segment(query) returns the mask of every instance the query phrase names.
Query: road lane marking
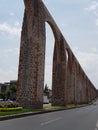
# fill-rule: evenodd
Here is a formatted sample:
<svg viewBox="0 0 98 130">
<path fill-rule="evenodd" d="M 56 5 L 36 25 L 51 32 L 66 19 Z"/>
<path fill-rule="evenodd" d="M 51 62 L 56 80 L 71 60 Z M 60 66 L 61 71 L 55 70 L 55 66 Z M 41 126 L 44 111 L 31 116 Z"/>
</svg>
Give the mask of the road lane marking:
<svg viewBox="0 0 98 130">
<path fill-rule="evenodd" d="M 98 121 L 97 119 L 96 127 L 98 128 Z"/>
<path fill-rule="evenodd" d="M 46 122 L 41 123 L 41 126 L 47 125 L 54 122 L 62 119 L 60 116 L 59 118 L 53 119 Z"/>
<path fill-rule="evenodd" d="M 98 130 L 98 121 L 97 119 L 96 128 L 93 130 Z"/>
</svg>

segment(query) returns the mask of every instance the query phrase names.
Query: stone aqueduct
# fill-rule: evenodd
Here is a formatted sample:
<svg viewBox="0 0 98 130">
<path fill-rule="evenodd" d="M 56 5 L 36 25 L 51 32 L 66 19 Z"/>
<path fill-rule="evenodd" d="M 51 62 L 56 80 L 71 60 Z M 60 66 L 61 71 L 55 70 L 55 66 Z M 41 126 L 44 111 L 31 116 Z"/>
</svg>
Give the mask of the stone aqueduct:
<svg viewBox="0 0 98 130">
<path fill-rule="evenodd" d="M 71 49 L 68 44 L 64 38 L 57 25 L 42 1 L 43 0 L 24 0 L 25 8 L 24 18 L 23 23 L 21 35 L 20 55 L 19 64 L 18 82 L 17 95 L 17 100 L 20 105 L 26 108 L 42 108 L 43 106 L 43 97 L 44 79 L 45 57 L 46 36 L 45 33 L 45 22 L 47 22 L 50 26 L 53 32 L 55 40 L 53 59 L 53 63 L 52 82 L 52 105 L 63 106 L 67 104 L 82 104 L 91 102 L 92 100 L 96 98 L 97 91 L 93 84 L 91 82 L 86 75 L 78 61 L 71 50 Z"/>
</svg>

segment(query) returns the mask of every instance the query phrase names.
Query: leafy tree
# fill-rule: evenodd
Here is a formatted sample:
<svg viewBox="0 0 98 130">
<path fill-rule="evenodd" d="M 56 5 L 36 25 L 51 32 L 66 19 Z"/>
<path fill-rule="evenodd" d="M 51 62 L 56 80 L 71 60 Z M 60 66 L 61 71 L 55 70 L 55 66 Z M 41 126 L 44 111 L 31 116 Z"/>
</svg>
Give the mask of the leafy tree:
<svg viewBox="0 0 98 130">
<path fill-rule="evenodd" d="M 5 99 L 5 92 L 1 92 L 3 93 L 0 93 L 0 99 L 1 97 L 4 101 Z"/>
<path fill-rule="evenodd" d="M 12 85 L 11 85 L 10 89 L 12 93 L 15 93 L 16 91 L 16 85 L 14 84 Z"/>
<path fill-rule="evenodd" d="M 6 99 L 9 99 L 10 95 L 10 91 L 6 91 L 5 94 Z"/>
<path fill-rule="evenodd" d="M 46 84 L 44 89 L 44 93 L 48 93 L 49 91 L 47 84 Z"/>
<path fill-rule="evenodd" d="M 0 93 L 0 98 L 4 99 L 2 100 L 7 100 L 10 96 L 10 91 L 7 91 Z"/>
</svg>

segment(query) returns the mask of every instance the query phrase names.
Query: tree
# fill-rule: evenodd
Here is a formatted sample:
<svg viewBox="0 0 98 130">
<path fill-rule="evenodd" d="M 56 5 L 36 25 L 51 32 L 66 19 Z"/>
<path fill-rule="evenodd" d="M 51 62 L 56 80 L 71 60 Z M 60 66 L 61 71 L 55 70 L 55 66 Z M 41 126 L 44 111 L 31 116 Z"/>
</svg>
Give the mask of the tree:
<svg viewBox="0 0 98 130">
<path fill-rule="evenodd" d="M 49 90 L 47 84 L 46 84 L 44 89 L 44 93 L 48 96 L 49 96 Z"/>
<path fill-rule="evenodd" d="M 12 84 L 10 88 L 10 89 L 12 93 L 16 93 L 16 85 L 14 84 Z"/>
<path fill-rule="evenodd" d="M 7 100 L 10 96 L 10 91 L 7 91 L 0 93 L 0 98 L 4 99 L 2 100 Z"/>
<path fill-rule="evenodd" d="M 4 101 L 5 99 L 5 92 L 1 92 L 3 93 L 0 93 L 0 99 L 1 97 Z"/>
<path fill-rule="evenodd" d="M 10 93 L 11 91 L 10 96 L 11 101 L 12 100 L 16 100 L 16 94 L 17 88 L 16 84 L 11 84 L 10 89 Z"/>
</svg>

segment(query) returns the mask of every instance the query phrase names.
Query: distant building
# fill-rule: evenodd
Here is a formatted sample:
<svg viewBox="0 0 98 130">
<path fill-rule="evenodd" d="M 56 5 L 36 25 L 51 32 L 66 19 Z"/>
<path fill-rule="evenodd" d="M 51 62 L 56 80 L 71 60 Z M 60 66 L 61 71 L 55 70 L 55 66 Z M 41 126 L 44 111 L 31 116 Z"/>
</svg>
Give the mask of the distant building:
<svg viewBox="0 0 98 130">
<path fill-rule="evenodd" d="M 17 80 L 11 80 L 10 83 L 10 85 L 17 85 Z"/>
<path fill-rule="evenodd" d="M 0 83 L 0 93 L 7 91 L 9 91 L 10 87 L 10 83 L 6 83 L 8 82 L 4 83 Z"/>
<path fill-rule="evenodd" d="M 18 84 L 17 83 L 17 80 L 11 80 L 10 82 L 0 83 L 0 93 L 7 92 L 11 92 L 10 95 L 10 97 L 9 98 L 13 100 L 17 99 L 16 98 L 16 92 L 12 92 L 11 90 L 11 86 L 14 85 Z"/>
</svg>

